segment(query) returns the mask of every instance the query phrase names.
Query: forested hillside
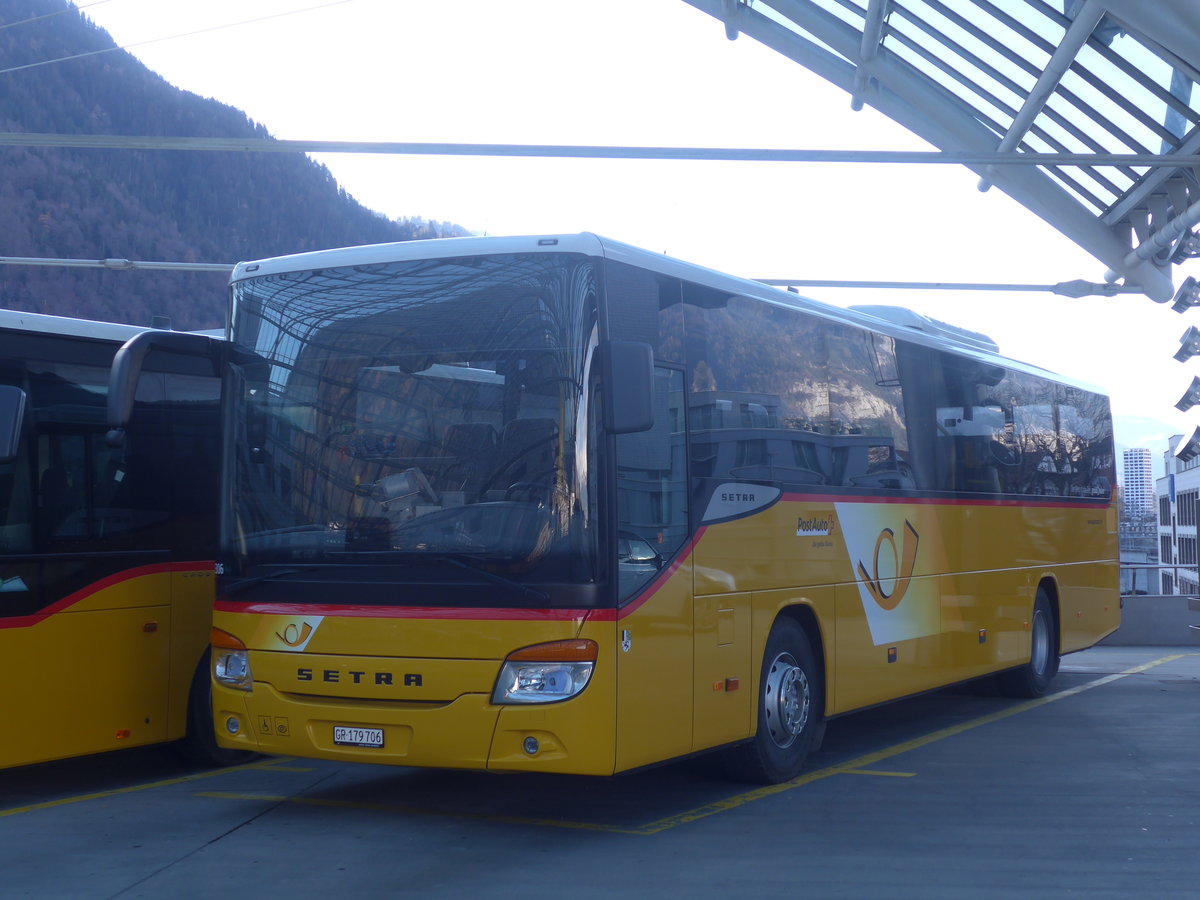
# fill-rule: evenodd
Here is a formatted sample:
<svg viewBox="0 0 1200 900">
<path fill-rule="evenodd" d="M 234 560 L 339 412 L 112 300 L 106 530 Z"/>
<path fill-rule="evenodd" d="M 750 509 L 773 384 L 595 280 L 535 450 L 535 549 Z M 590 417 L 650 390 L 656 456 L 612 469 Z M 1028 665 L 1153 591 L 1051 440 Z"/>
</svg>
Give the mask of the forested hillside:
<svg viewBox="0 0 1200 900">
<path fill-rule="evenodd" d="M 328 170 L 302 155 L 171 151 L 80 150 L 0 147 L 0 256 L 171 261 L 228 262 L 329 247 L 466 233 L 457 227 L 419 220 L 391 221 L 361 205 L 338 187 Z M 0 131 L 171 136 L 270 137 L 237 109 L 174 87 L 121 50 L 25 69 L 20 66 L 114 47 L 112 39 L 65 0 L 0 0 Z M 0 307 L 147 325 L 153 315 L 167 315 L 179 329 L 210 328 L 222 324 L 226 277 L 216 274 L 59 268 L 4 265 L 0 267 Z"/>
</svg>

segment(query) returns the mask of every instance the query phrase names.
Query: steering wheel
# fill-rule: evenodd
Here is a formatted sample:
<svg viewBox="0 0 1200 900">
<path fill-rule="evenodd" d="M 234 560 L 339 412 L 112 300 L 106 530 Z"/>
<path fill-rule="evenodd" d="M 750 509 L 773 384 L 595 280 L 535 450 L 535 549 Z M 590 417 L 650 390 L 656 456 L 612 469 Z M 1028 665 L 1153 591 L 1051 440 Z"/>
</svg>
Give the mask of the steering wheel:
<svg viewBox="0 0 1200 900">
<path fill-rule="evenodd" d="M 1013 467 L 1019 465 L 1020 460 L 1013 450 L 1000 441 L 993 440 L 989 442 L 989 452 L 992 458 L 998 465 L 1006 467 Z"/>
<path fill-rule="evenodd" d="M 549 498 L 550 490 L 549 486 L 543 483 L 528 481 L 513 482 L 505 491 L 504 500 L 519 500 L 523 499 L 529 502 L 535 502 L 545 506 Z"/>
</svg>

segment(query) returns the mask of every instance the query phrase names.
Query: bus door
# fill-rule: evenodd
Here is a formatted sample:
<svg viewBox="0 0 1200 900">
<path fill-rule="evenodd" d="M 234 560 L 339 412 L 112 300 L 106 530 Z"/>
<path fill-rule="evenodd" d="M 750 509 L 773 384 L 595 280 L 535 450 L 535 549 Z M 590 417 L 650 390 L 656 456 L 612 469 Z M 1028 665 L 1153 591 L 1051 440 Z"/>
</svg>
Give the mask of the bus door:
<svg viewBox="0 0 1200 900">
<path fill-rule="evenodd" d="M 618 695 L 617 770 L 624 770 L 692 751 L 693 622 L 691 561 L 688 555 L 688 510 L 682 372 L 656 366 L 654 379 L 655 423 L 649 431 L 616 436 L 617 526 L 616 544 L 618 589 L 617 644 Z"/>
</svg>

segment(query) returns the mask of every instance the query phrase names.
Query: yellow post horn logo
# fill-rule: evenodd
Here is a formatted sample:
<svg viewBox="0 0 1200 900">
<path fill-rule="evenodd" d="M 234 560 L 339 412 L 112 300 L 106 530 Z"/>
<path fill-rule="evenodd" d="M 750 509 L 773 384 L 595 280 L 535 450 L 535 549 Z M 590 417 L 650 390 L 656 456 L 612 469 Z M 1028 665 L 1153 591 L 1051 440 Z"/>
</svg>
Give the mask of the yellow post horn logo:
<svg viewBox="0 0 1200 900">
<path fill-rule="evenodd" d="M 276 632 L 276 636 L 282 642 L 288 646 L 293 647 L 299 647 L 307 641 L 313 630 L 312 626 L 306 622 L 302 622 L 299 627 L 294 623 L 289 623 L 284 630 L 282 634 Z"/>
<path fill-rule="evenodd" d="M 873 575 L 868 573 L 862 561 L 858 562 L 858 571 L 860 579 L 877 604 L 883 609 L 889 611 L 894 609 L 900 604 L 909 586 L 915 565 L 919 539 L 919 535 L 908 520 L 906 519 L 902 558 L 897 549 L 894 532 L 889 527 L 882 530 L 876 542 L 873 563 Z M 889 578 L 881 578 L 879 569 L 881 549 L 885 541 L 889 544 L 896 564 L 896 576 Z M 891 591 L 885 590 L 884 583 L 892 581 Z"/>
</svg>

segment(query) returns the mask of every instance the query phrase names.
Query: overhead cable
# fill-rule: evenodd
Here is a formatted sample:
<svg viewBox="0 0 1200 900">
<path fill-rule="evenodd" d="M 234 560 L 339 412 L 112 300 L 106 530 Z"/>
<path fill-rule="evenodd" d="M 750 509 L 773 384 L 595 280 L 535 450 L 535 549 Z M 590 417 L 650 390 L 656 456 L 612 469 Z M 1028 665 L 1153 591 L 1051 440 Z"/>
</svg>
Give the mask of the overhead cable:
<svg viewBox="0 0 1200 900">
<path fill-rule="evenodd" d="M 1140 293 L 1140 289 L 1109 284 L 1098 284 L 1081 280 L 1052 284 L 868 281 L 763 278 L 754 280 L 770 286 L 890 289 L 1041 292 L 1073 297 L 1096 295 L 1112 296 L 1117 294 Z M 0 265 L 21 265 L 102 268 L 112 270 L 130 270 L 145 269 L 229 273 L 234 269 L 234 264 L 154 261 L 135 261 L 123 258 L 89 259 L 26 257 L 0 257 Z"/>
<path fill-rule="evenodd" d="M 112 270 L 164 270 L 229 273 L 234 269 L 234 264 L 151 261 L 137 261 L 120 258 L 96 259 L 48 258 L 34 257 L 0 257 L 0 265 L 19 265 L 100 268 Z"/>
<path fill-rule="evenodd" d="M 167 36 L 130 43 L 122 46 L 115 46 L 27 64 L 0 69 L 0 75 L 113 52 L 201 34 L 209 33 L 226 29 L 313 11 L 354 2 L 356 0 L 332 0 L 328 2 L 300 9 L 286 11 L 263 16 Z"/>
<path fill-rule="evenodd" d="M 298 140 L 246 137 L 198 137 L 0 132 L 0 146 L 29 146 L 86 149 L 111 149 L 242 152 L 279 152 L 512 157 L 551 157 L 613 159 L 901 164 L 931 164 L 977 166 L 1108 166 L 1130 165 L 1179 168 L 1200 167 L 1200 154 L 1072 153 L 842 150 L 743 148 L 500 144 Z"/>
<path fill-rule="evenodd" d="M 1140 294 L 1145 293 L 1139 287 L 1097 283 L 1079 280 L 1049 284 L 935 282 L 819 280 L 806 279 L 754 279 L 764 284 L 783 287 L 818 287 L 860 289 L 894 289 L 1052 293 L 1057 295 L 1078 298 L 1086 296 L 1114 296 L 1118 294 Z"/>
<path fill-rule="evenodd" d="M 63 9 L 53 12 L 31 17 L 20 21 L 0 25 L 0 31 L 19 26 L 33 23 L 65 14 L 79 11 L 108 2 L 110 0 L 95 0 L 93 2 L 82 5 L 65 7 Z"/>
</svg>

